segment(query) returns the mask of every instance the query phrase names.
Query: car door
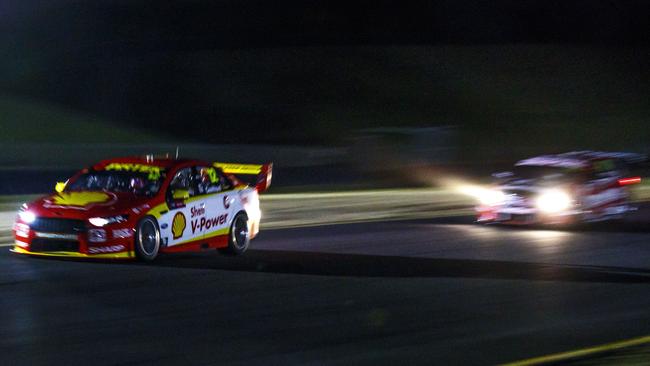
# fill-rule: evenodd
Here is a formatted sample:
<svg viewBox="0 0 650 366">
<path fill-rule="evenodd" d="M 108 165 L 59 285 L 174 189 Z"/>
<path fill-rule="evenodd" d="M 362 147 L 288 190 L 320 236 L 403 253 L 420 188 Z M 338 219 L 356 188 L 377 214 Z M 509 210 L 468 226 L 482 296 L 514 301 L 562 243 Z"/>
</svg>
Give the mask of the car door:
<svg viewBox="0 0 650 366">
<path fill-rule="evenodd" d="M 236 200 L 238 198 L 237 193 L 233 190 L 232 183 L 222 175 L 218 169 L 210 166 L 197 166 L 198 178 L 198 182 L 197 186 L 199 194 L 205 204 L 204 210 L 201 217 L 197 219 L 192 225 L 197 227 L 200 231 L 204 233 L 206 240 L 228 234 L 229 227 L 234 211 L 238 206 Z"/>
<path fill-rule="evenodd" d="M 591 180 L 587 183 L 588 193 L 584 199 L 584 208 L 595 217 L 617 213 L 621 205 L 624 205 L 627 199 L 627 191 L 617 183 L 620 177 L 620 173 L 617 168 L 616 163 L 612 158 L 598 161 L 593 164 L 593 172 Z"/>
<path fill-rule="evenodd" d="M 203 239 L 205 233 L 198 229 L 194 223 L 201 218 L 205 209 L 206 203 L 204 199 L 198 192 L 196 178 L 196 167 L 186 167 L 177 171 L 171 181 L 166 196 L 169 211 L 160 217 L 159 223 L 163 245 L 167 247 L 172 247 L 191 242 Z"/>
</svg>

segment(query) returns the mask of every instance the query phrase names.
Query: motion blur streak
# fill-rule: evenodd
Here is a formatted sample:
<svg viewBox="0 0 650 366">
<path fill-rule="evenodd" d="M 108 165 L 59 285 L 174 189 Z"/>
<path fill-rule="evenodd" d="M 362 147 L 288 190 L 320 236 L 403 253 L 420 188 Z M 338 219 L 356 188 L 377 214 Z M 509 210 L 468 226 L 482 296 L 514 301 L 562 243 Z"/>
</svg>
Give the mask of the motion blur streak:
<svg viewBox="0 0 650 366">
<path fill-rule="evenodd" d="M 443 189 L 395 189 L 352 192 L 332 193 L 278 194 L 261 196 L 261 204 L 265 213 L 262 223 L 263 229 L 273 229 L 368 221 L 388 220 L 418 219 L 445 216 L 467 215 L 472 213 L 471 208 L 474 202 L 468 197 L 453 190 Z"/>
<path fill-rule="evenodd" d="M 486 188 L 478 186 L 466 185 L 461 186 L 457 187 L 457 191 L 466 195 L 474 198 L 484 205 L 497 205 L 503 202 L 504 194 L 498 190 Z"/>
</svg>

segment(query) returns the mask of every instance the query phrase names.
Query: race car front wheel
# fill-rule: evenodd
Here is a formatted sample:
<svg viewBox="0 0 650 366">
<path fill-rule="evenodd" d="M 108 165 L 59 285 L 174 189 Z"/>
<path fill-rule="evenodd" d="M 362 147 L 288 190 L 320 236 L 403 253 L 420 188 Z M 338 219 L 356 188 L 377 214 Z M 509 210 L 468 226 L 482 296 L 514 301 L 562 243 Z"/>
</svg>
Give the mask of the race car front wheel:
<svg viewBox="0 0 650 366">
<path fill-rule="evenodd" d="M 221 249 L 220 252 L 231 255 L 241 255 L 248 249 L 250 242 L 250 234 L 247 215 L 243 212 L 239 212 L 234 218 L 231 224 L 229 232 L 228 247 Z"/>
<path fill-rule="evenodd" d="M 157 257 L 160 247 L 161 238 L 157 222 L 153 217 L 146 217 L 139 222 L 136 230 L 135 251 L 138 258 L 144 261 L 152 261 Z"/>
</svg>

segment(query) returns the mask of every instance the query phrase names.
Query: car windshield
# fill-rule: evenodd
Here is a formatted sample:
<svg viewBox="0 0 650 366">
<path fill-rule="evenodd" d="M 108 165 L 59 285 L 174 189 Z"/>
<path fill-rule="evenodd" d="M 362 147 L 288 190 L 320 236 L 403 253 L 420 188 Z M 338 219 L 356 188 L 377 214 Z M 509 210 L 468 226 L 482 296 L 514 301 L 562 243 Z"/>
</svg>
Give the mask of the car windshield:
<svg viewBox="0 0 650 366">
<path fill-rule="evenodd" d="M 162 173 L 157 179 L 150 179 L 150 176 L 146 173 L 122 171 L 91 171 L 80 176 L 66 186 L 66 191 L 77 191 L 79 190 L 92 191 L 129 192 L 139 195 L 151 196 L 156 194 L 161 187 L 164 176 Z"/>
<path fill-rule="evenodd" d="M 516 166 L 513 171 L 513 179 L 539 180 L 550 181 L 559 181 L 574 180 L 578 178 L 580 169 L 561 167 L 546 166 L 526 165 L 521 166 Z"/>
</svg>

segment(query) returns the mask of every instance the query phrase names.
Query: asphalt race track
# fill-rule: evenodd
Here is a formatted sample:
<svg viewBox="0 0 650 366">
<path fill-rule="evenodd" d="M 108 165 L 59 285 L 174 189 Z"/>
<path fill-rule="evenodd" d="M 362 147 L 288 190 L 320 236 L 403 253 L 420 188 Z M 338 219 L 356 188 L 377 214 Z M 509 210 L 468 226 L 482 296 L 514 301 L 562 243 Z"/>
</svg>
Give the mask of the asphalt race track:
<svg viewBox="0 0 650 366">
<path fill-rule="evenodd" d="M 263 365 L 496 364 L 650 334 L 650 231 L 643 225 L 595 225 L 570 231 L 473 226 L 468 218 L 442 218 L 416 221 L 360 223 L 264 231 L 246 256 L 231 259 L 213 252 L 167 256 L 152 264 L 61 260 L 24 257 L 8 253 L 8 247 L 0 247 L 0 271 L 1 363 L 5 365 L 124 365 L 161 364 L 214 365 Z"/>
</svg>

